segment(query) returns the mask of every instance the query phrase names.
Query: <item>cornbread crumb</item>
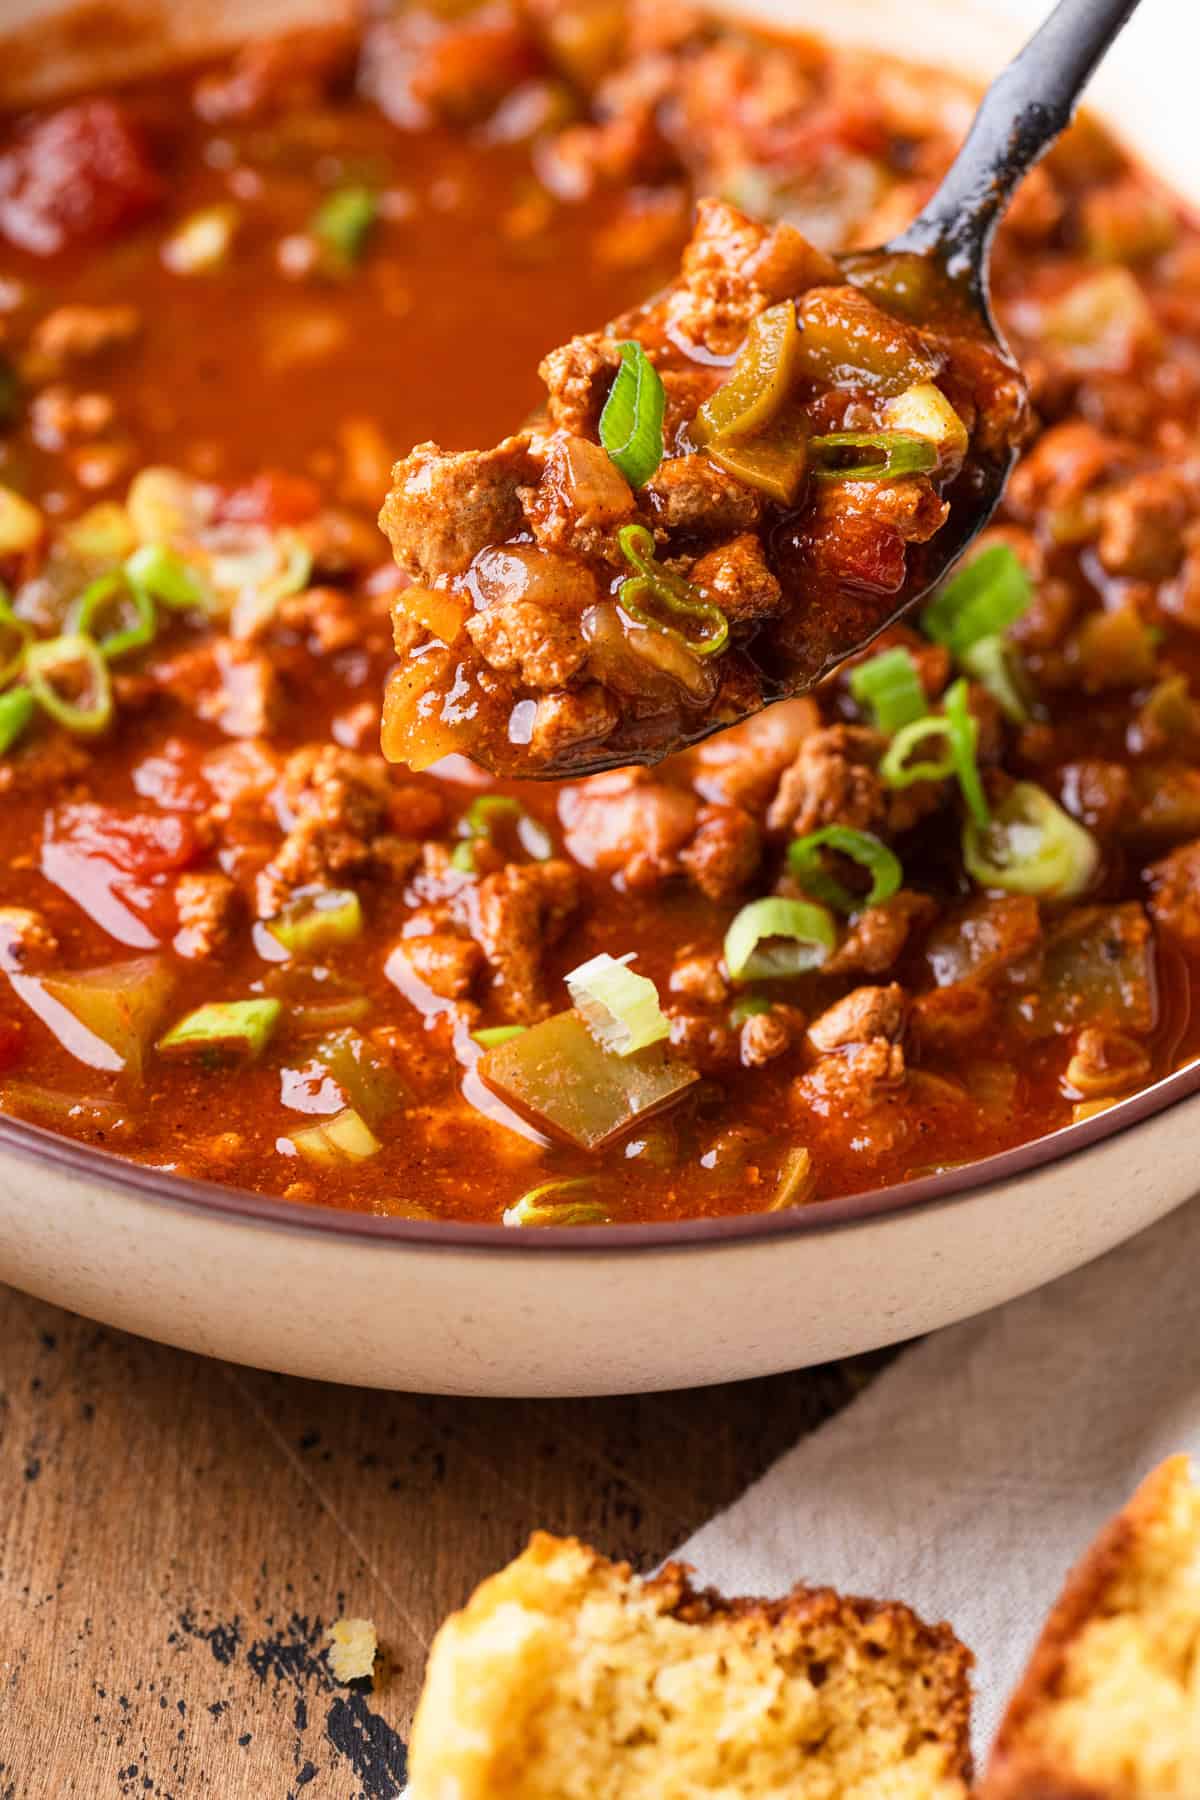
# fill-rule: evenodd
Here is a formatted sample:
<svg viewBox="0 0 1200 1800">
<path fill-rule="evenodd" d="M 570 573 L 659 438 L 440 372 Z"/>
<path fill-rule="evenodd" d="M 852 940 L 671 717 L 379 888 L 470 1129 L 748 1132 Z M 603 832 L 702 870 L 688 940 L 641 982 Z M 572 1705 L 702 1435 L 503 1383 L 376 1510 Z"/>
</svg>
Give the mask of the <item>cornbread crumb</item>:
<svg viewBox="0 0 1200 1800">
<path fill-rule="evenodd" d="M 685 1568 L 672 1564 L 645 1582 L 577 1542 L 536 1534 L 521 1557 L 480 1586 L 463 1611 L 447 1620 L 433 1644 L 410 1747 L 410 1800 L 747 1800 L 967 1800 L 971 1774 L 968 1735 L 970 1655 L 947 1626 L 927 1627 L 903 1606 L 843 1598 L 828 1590 L 796 1589 L 781 1601 L 733 1600 L 691 1589 Z"/>
<path fill-rule="evenodd" d="M 1192 1483 L 1187 1458 L 1177 1455 L 1150 1474 L 1121 1513 L 1111 1521 L 1071 1574 L 998 1733 L 980 1800 L 1195 1800 L 1200 1793 L 1200 1490 Z"/>
<path fill-rule="evenodd" d="M 330 1668 L 336 1680 L 343 1683 L 370 1676 L 373 1672 L 378 1643 L 375 1625 L 371 1620 L 355 1618 L 339 1618 L 331 1627 L 328 1660 Z"/>
</svg>

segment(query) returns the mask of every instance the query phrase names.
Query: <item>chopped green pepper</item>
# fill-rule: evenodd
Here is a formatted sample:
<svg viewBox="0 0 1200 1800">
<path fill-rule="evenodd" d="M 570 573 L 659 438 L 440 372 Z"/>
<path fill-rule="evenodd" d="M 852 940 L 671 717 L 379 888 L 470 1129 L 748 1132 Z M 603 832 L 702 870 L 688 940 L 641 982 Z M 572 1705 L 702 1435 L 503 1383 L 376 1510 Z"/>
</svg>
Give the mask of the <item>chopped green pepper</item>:
<svg viewBox="0 0 1200 1800">
<path fill-rule="evenodd" d="M 789 394 L 794 376 L 799 338 L 794 303 L 788 299 L 769 308 L 754 319 L 728 378 L 699 409 L 691 428 L 693 437 L 701 446 L 730 437 L 743 439 L 755 435 L 776 416 Z"/>
<path fill-rule="evenodd" d="M 171 1058 L 192 1059 L 215 1066 L 256 1061 L 262 1054 L 276 1026 L 282 1009 L 279 1001 L 270 997 L 240 1001 L 207 1004 L 186 1015 L 157 1043 L 159 1052 Z"/>
</svg>

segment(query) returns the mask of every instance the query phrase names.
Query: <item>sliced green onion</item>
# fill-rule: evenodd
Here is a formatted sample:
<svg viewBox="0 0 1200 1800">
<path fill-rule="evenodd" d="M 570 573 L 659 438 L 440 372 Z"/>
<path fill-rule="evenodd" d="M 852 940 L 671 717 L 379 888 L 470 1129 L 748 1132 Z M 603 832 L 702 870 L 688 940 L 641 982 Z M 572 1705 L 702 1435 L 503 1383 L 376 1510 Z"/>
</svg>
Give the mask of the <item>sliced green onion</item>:
<svg viewBox="0 0 1200 1800">
<path fill-rule="evenodd" d="M 968 686 L 965 679 L 958 679 L 946 692 L 943 702 L 944 714 L 948 729 L 952 761 L 969 814 L 980 828 L 986 827 L 991 817 L 990 808 L 981 781 L 977 758 L 978 726 L 968 707 Z"/>
<path fill-rule="evenodd" d="M 274 998 L 260 998 L 241 1001 L 207 1004 L 186 1015 L 157 1043 L 160 1053 L 173 1058 L 192 1059 L 214 1066 L 235 1063 L 248 1064 L 261 1056 L 279 1020 L 282 1004 Z"/>
<path fill-rule="evenodd" d="M 638 489 L 655 473 L 662 459 L 665 393 L 661 377 L 639 342 L 631 340 L 621 344 L 621 363 L 599 419 L 599 438 L 609 458 L 633 488 Z"/>
<path fill-rule="evenodd" d="M 360 898 L 353 889 L 300 889 L 281 912 L 265 922 L 267 931 L 292 955 L 307 955 L 352 942 L 362 934 L 363 918 Z"/>
<path fill-rule="evenodd" d="M 958 656 L 963 669 L 993 697 L 1007 718 L 1017 724 L 1027 723 L 1032 716 L 1029 696 L 1027 692 L 1023 665 L 1014 647 L 1000 633 L 978 639 Z"/>
<path fill-rule="evenodd" d="M 625 612 L 638 623 L 663 635 L 675 638 L 696 656 L 719 655 L 727 646 L 729 639 L 728 620 L 721 609 L 704 601 L 692 585 L 656 560 L 652 533 L 642 524 L 628 524 L 618 531 L 618 543 L 626 559 L 639 572 L 620 583 L 619 602 Z M 643 603 L 647 598 L 674 615 L 703 620 L 708 627 L 706 635 L 697 639 L 690 638 L 646 611 Z"/>
<path fill-rule="evenodd" d="M 892 850 L 873 834 L 853 828 L 834 824 L 794 840 L 787 851 L 790 867 L 799 884 L 815 898 L 841 912 L 848 914 L 879 904 L 897 892 L 903 881 L 902 865 Z M 865 896 L 854 895 L 824 869 L 820 853 L 826 847 L 852 859 L 871 875 L 871 887 Z"/>
<path fill-rule="evenodd" d="M 849 675 L 849 685 L 853 697 L 860 707 L 870 707 L 877 730 L 889 736 L 928 713 L 928 705 L 915 660 L 909 650 L 898 646 L 883 652 L 854 668 Z"/>
<path fill-rule="evenodd" d="M 30 689 L 43 711 L 74 735 L 89 736 L 104 732 L 113 717 L 114 705 L 108 663 L 98 647 L 89 637 L 65 635 L 31 645 L 26 652 L 24 672 Z M 55 683 L 70 678 L 71 684 L 65 694 Z"/>
<path fill-rule="evenodd" d="M 962 844 L 966 870 L 979 885 L 1013 894 L 1031 895 L 1050 900 L 1076 897 L 1090 887 L 1100 863 L 1100 852 L 1093 835 L 1063 810 L 1043 789 L 1031 782 L 1018 782 L 1010 789 L 989 824 L 982 827 L 971 817 L 964 824 Z"/>
<path fill-rule="evenodd" d="M 118 570 L 97 577 L 83 592 L 73 606 L 68 621 L 71 632 L 94 639 L 104 656 L 111 661 L 151 643 L 157 634 L 157 615 L 154 600 L 145 589 L 129 580 Z M 103 621 L 110 611 L 117 613 L 113 628 L 102 634 Z"/>
<path fill-rule="evenodd" d="M 502 1215 L 503 1225 L 510 1227 L 575 1226 L 606 1222 L 608 1216 L 604 1207 L 595 1201 L 571 1200 L 565 1196 L 589 1191 L 595 1186 L 591 1177 L 574 1177 L 548 1181 L 528 1191 Z"/>
<path fill-rule="evenodd" d="M 928 472 L 937 466 L 938 449 L 929 439 L 895 431 L 857 432 L 850 431 L 812 436 L 807 443 L 815 478 L 819 480 L 882 480 Z M 843 461 L 843 456 L 856 451 L 864 453 L 859 461 Z"/>
<path fill-rule="evenodd" d="M 822 966 L 835 946 L 837 933 L 833 918 L 825 908 L 808 902 L 773 896 L 750 902 L 739 911 L 729 926 L 724 943 L 724 959 L 731 978 L 738 982 L 792 977 Z"/>
<path fill-rule="evenodd" d="M 0 755 L 6 754 L 24 733 L 30 723 L 35 707 L 34 695 L 27 687 L 18 687 L 0 695 Z"/>
<path fill-rule="evenodd" d="M 803 1204 L 812 1198 L 815 1185 L 815 1174 L 812 1164 L 811 1152 L 805 1146 L 794 1146 L 785 1153 L 780 1165 L 777 1186 L 766 1210 L 772 1212 L 780 1211 Z"/>
<path fill-rule="evenodd" d="M 729 1010 L 728 1018 L 730 1026 L 737 1030 L 749 1017 L 761 1015 L 771 1011 L 772 1002 L 764 996 L 755 994 L 747 994 L 736 1000 Z"/>
<path fill-rule="evenodd" d="M 0 630 L 11 647 L 6 659 L 0 662 L 0 686 L 5 686 L 17 677 L 23 666 L 27 649 L 36 636 L 33 626 L 14 612 L 6 589 L 0 584 Z"/>
<path fill-rule="evenodd" d="M 800 336 L 794 302 L 788 299 L 765 310 L 751 321 L 747 336 L 727 379 L 698 410 L 690 430 L 695 441 L 702 446 L 727 437 L 745 438 L 756 434 L 777 415 L 791 388 Z"/>
<path fill-rule="evenodd" d="M 655 983 L 628 966 L 633 954 L 619 960 L 604 952 L 569 972 L 565 979 L 571 999 L 597 1043 L 606 1051 L 626 1057 L 669 1036 L 670 1024 L 661 1007 Z"/>
<path fill-rule="evenodd" d="M 319 1167 L 337 1167 L 361 1162 L 378 1153 L 382 1146 L 359 1113 L 349 1106 L 330 1119 L 295 1132 L 282 1143 L 290 1144 L 297 1154 Z"/>
<path fill-rule="evenodd" d="M 979 640 L 1002 632 L 1023 615 L 1032 600 L 1032 586 L 1024 566 L 1009 545 L 998 543 L 980 554 L 941 588 L 921 613 L 921 628 L 928 637 L 947 646 L 957 658 Z"/>
<path fill-rule="evenodd" d="M 334 263 L 344 268 L 350 268 L 360 260 L 365 251 L 369 235 L 379 213 L 378 197 L 368 188 L 359 184 L 336 189 L 318 207 L 310 222 L 309 231 Z"/>
<path fill-rule="evenodd" d="M 142 545 L 125 560 L 124 571 L 131 584 L 171 610 L 185 611 L 196 610 L 209 612 L 213 610 L 212 596 L 197 573 L 178 552 L 160 543 L 148 543 Z"/>
<path fill-rule="evenodd" d="M 897 732 L 879 764 L 878 772 L 885 785 L 894 788 L 903 788 L 918 781 L 946 779 L 954 774 L 955 767 L 949 747 L 949 736 L 946 720 L 939 714 L 914 721 Z M 935 760 L 910 760 L 913 751 L 921 744 L 931 739 L 937 739 L 945 745 L 943 754 Z"/>
<path fill-rule="evenodd" d="M 473 1040 L 486 1050 L 507 1042 L 519 1036 L 528 1028 L 522 1025 L 505 1025 L 507 1026 L 486 1027 L 471 1033 Z"/>
</svg>

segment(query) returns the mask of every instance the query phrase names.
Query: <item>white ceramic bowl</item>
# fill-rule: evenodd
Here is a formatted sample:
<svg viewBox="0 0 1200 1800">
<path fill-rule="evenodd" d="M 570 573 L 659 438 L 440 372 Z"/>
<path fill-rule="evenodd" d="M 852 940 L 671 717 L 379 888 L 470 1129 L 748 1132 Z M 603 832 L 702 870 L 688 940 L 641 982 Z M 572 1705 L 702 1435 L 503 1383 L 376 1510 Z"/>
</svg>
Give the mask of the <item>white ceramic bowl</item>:
<svg viewBox="0 0 1200 1800">
<path fill-rule="evenodd" d="M 1187 1199 L 1199 1186 L 1200 1063 L 1087 1123 L 960 1171 L 790 1214 L 674 1225 L 524 1233 L 351 1215 L 163 1177 L 15 1122 L 0 1119 L 0 1278 L 80 1313 L 171 1344 L 295 1374 L 384 1387 L 499 1395 L 561 1395 L 647 1390 L 746 1378 L 861 1351 L 960 1320 L 1067 1272 L 1125 1239 Z M 1200 150 L 1193 137 L 1186 35 L 1196 36 L 1192 0 L 1151 0 L 1105 72 L 1097 97 L 1121 134 L 1190 197 L 1200 201 Z M 781 0 L 756 12 L 984 75 L 1013 49 L 1040 5 L 878 0 Z M 51 0 L 5 0 L 5 26 L 38 15 L 40 42 Z"/>
</svg>

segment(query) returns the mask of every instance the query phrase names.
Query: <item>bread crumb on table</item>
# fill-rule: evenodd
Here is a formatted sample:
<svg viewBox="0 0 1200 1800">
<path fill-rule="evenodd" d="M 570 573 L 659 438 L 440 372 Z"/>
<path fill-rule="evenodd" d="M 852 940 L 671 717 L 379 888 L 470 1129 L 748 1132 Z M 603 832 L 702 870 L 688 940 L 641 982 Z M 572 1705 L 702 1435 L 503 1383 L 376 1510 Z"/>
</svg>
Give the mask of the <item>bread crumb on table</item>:
<svg viewBox="0 0 1200 1800">
<path fill-rule="evenodd" d="M 371 1620 L 343 1617 L 334 1622 L 329 1633 L 330 1648 L 328 1655 L 329 1666 L 336 1680 L 346 1683 L 372 1675 L 378 1647 L 376 1627 Z"/>
</svg>

